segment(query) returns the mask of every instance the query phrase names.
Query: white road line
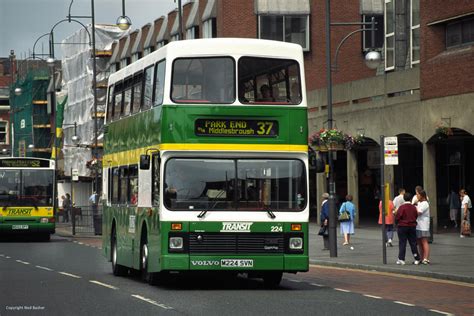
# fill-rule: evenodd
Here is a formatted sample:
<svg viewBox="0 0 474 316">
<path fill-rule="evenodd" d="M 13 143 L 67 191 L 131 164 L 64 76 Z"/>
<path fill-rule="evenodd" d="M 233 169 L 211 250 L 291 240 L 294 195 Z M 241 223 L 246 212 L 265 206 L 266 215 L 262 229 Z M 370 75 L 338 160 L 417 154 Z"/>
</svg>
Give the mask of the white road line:
<svg viewBox="0 0 474 316">
<path fill-rule="evenodd" d="M 335 288 L 333 289 L 338 291 L 350 293 L 351 291 L 343 289 L 337 288 Z"/>
<path fill-rule="evenodd" d="M 20 260 L 17 260 L 15 261 L 23 264 L 28 265 L 31 263 Z"/>
<path fill-rule="evenodd" d="M 297 283 L 301 283 L 303 281 L 292 279 L 287 279 L 288 281 Z"/>
<path fill-rule="evenodd" d="M 64 272 L 57 272 L 60 274 L 71 277 L 76 278 L 81 278 L 81 277 L 76 275 Z"/>
<path fill-rule="evenodd" d="M 430 311 L 441 314 L 445 315 L 449 315 L 450 316 L 454 315 L 454 314 L 441 311 L 433 309 L 428 310 Z"/>
<path fill-rule="evenodd" d="M 85 245 L 81 242 L 78 242 L 79 245 Z"/>
<path fill-rule="evenodd" d="M 401 305 L 410 306 L 416 306 L 413 304 L 407 303 L 399 301 L 395 301 L 393 302 Z"/>
<path fill-rule="evenodd" d="M 48 271 L 53 271 L 55 270 L 45 267 L 36 265 L 37 268 L 42 269 Z"/>
<path fill-rule="evenodd" d="M 9 256 L 4 257 L 8 259 L 12 257 Z"/>
<path fill-rule="evenodd" d="M 149 303 L 156 306 L 160 307 L 164 309 L 173 309 L 173 308 L 164 304 L 159 303 L 153 300 L 143 297 L 139 295 L 131 295 L 131 296 L 141 300 Z"/>
<path fill-rule="evenodd" d="M 89 280 L 90 283 L 92 283 L 105 287 L 115 290 L 119 289 L 118 288 L 114 286 L 107 284 L 97 281 L 93 280 Z"/>
<path fill-rule="evenodd" d="M 5 255 L 4 254 L 0 254 L 0 257 L 5 257 Z"/>
<path fill-rule="evenodd" d="M 315 283 L 310 283 L 310 285 L 318 287 L 324 287 L 324 285 Z"/>
<path fill-rule="evenodd" d="M 363 296 L 370 298 L 378 299 L 382 299 L 382 297 L 372 295 L 364 294 Z"/>
</svg>

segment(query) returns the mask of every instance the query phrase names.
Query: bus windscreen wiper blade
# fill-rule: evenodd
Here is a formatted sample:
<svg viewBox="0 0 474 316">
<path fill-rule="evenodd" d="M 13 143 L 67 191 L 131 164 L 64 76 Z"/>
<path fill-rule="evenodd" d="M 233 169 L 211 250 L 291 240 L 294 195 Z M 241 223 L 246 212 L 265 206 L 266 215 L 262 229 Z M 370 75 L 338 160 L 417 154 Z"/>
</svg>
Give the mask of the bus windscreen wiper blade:
<svg viewBox="0 0 474 316">
<path fill-rule="evenodd" d="M 269 213 L 270 218 L 275 219 L 276 217 L 274 213 L 270 210 L 267 210 L 268 215 Z"/>
<path fill-rule="evenodd" d="M 219 203 L 218 199 L 226 192 L 225 190 L 221 190 L 213 199 L 214 203 L 211 207 L 206 210 L 201 211 L 201 213 L 196 217 L 200 218 L 203 218 L 208 211 L 214 209 L 217 205 Z"/>
</svg>

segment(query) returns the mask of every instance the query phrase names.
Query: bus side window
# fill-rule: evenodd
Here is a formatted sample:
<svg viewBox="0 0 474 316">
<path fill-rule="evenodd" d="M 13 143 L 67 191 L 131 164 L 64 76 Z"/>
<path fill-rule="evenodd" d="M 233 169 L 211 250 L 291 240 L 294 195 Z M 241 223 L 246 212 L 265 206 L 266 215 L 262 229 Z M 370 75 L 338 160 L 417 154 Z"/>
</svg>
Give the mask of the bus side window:
<svg viewBox="0 0 474 316">
<path fill-rule="evenodd" d="M 159 205 L 160 199 L 160 158 L 159 154 L 154 154 L 152 157 L 152 205 Z"/>
<path fill-rule="evenodd" d="M 151 108 L 152 103 L 153 91 L 152 81 L 153 77 L 153 66 L 148 66 L 145 70 L 143 78 L 143 97 L 142 110 L 146 110 Z"/>
<path fill-rule="evenodd" d="M 124 81 L 124 93 L 123 108 L 122 117 L 130 115 L 131 111 L 132 97 L 132 85 L 133 81 L 131 76 Z"/>
<path fill-rule="evenodd" d="M 137 205 L 138 201 L 138 165 L 131 165 L 133 166 L 129 166 L 129 171 L 128 169 L 129 176 L 128 180 L 129 179 L 128 183 L 129 187 L 128 192 L 128 204 L 135 206 Z"/>
<path fill-rule="evenodd" d="M 120 167 L 119 194 L 119 204 L 123 205 L 127 203 L 128 197 L 128 184 L 129 180 L 128 177 L 129 173 L 128 172 L 128 166 L 122 166 L 124 167 Z"/>
<path fill-rule="evenodd" d="M 158 62 L 155 66 L 153 90 L 154 90 L 153 97 L 153 105 L 156 106 L 161 105 L 163 102 L 164 89 L 165 75 L 165 60 Z"/>
<path fill-rule="evenodd" d="M 132 102 L 132 106 L 131 113 L 136 113 L 140 111 L 142 100 L 142 80 L 143 74 L 144 73 L 140 72 L 136 74 L 135 74 L 133 78 L 133 83 Z"/>
<path fill-rule="evenodd" d="M 121 110 L 122 112 L 123 90 L 123 82 L 116 84 L 114 91 L 114 100 L 113 119 L 116 120 L 120 118 Z"/>
<path fill-rule="evenodd" d="M 107 109 L 107 123 L 109 123 L 111 122 L 113 118 L 114 102 L 114 85 L 111 85 L 109 88 L 108 92 Z"/>
<path fill-rule="evenodd" d="M 112 204 L 118 204 L 119 202 L 119 173 L 120 169 L 116 167 L 114 168 L 112 168 L 112 183 L 111 190 L 112 194 L 111 199 Z"/>
</svg>

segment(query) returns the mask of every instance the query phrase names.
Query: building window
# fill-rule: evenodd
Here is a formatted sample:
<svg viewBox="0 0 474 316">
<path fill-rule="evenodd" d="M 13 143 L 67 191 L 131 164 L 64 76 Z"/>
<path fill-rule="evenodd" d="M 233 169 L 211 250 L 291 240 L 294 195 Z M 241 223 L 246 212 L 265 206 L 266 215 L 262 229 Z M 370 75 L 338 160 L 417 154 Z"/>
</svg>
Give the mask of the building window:
<svg viewBox="0 0 474 316">
<path fill-rule="evenodd" d="M 371 37 L 372 35 L 370 30 L 362 32 L 362 51 L 378 50 L 382 50 L 384 42 L 384 18 L 382 14 L 377 15 L 362 15 L 362 22 L 366 23 L 370 23 L 373 16 L 376 22 L 375 27 L 376 29 L 375 34 L 374 47 L 372 47 L 372 41 Z M 371 25 L 364 25 L 364 29 L 370 29 Z"/>
<path fill-rule="evenodd" d="M 156 48 L 158 49 L 165 46 L 168 42 L 167 40 L 163 40 L 159 42 L 158 41 Z"/>
<path fill-rule="evenodd" d="M 474 43 L 474 18 L 470 17 L 472 18 L 460 20 L 455 22 L 449 23 L 446 26 L 446 47 L 449 48 L 459 46 L 466 44 L 470 44 Z"/>
<path fill-rule="evenodd" d="M 272 15 L 259 15 L 259 38 L 262 39 L 276 40 L 286 42 L 296 43 L 301 45 L 304 51 L 310 51 L 309 42 L 309 16 L 307 15 L 300 16 Z"/>
<path fill-rule="evenodd" d="M 410 0 L 410 27 L 411 31 L 410 36 L 410 64 L 412 67 L 416 64 L 419 64 L 420 60 L 420 17 L 419 13 L 420 11 L 419 0 Z"/>
<path fill-rule="evenodd" d="M 202 26 L 203 28 L 203 32 L 202 37 L 205 38 L 215 38 L 217 37 L 216 18 L 212 18 L 203 22 Z"/>
<path fill-rule="evenodd" d="M 199 28 L 198 26 L 194 26 L 192 27 L 187 29 L 186 32 L 186 39 L 195 39 L 199 38 Z"/>
<path fill-rule="evenodd" d="M 151 53 L 152 51 L 153 53 L 153 47 L 150 46 L 150 47 L 145 48 L 144 51 L 143 55 L 145 56 Z"/>
<path fill-rule="evenodd" d="M 171 36 L 170 41 L 171 42 L 175 41 L 179 41 L 179 33 L 176 34 Z"/>
<path fill-rule="evenodd" d="M 131 58 L 132 63 L 140 59 L 142 56 L 141 52 L 137 52 L 132 55 L 132 60 Z"/>
<path fill-rule="evenodd" d="M 7 122 L 3 121 L 0 121 L 0 144 L 6 144 L 7 142 Z"/>
<path fill-rule="evenodd" d="M 395 51 L 394 53 L 395 45 L 395 19 L 394 0 L 385 0 L 384 11 L 384 20 L 385 40 L 384 45 L 385 67 L 386 71 L 395 69 Z"/>
</svg>

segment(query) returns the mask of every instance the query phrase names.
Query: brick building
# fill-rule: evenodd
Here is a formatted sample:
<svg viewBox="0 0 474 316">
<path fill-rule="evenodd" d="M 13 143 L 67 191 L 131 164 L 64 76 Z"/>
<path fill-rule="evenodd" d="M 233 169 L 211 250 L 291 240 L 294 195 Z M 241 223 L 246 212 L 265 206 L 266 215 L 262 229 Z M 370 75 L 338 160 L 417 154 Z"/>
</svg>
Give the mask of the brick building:
<svg viewBox="0 0 474 316">
<path fill-rule="evenodd" d="M 351 192 L 359 210 L 357 220 L 375 223 L 377 219 L 380 182 L 379 149 L 380 135 L 397 136 L 399 144 L 399 166 L 385 166 L 385 181 L 391 184 L 392 191 L 404 186 L 410 192 L 417 185 L 424 185 L 431 201 L 431 211 L 435 225 L 449 223 L 449 208 L 445 201 L 450 188 L 474 190 L 474 169 L 468 162 L 474 159 L 474 79 L 472 75 L 474 66 L 474 5 L 473 1 L 411 0 L 361 0 L 357 1 L 333 0 L 331 4 L 331 18 L 333 22 L 351 22 L 368 21 L 372 16 L 378 22 L 375 47 L 370 47 L 368 35 L 358 31 L 345 41 L 339 52 L 336 69 L 333 73 L 333 85 L 334 125 L 346 133 L 363 135 L 366 141 L 353 151 L 337 152 L 335 165 L 336 191 L 340 198 Z M 215 37 L 244 37 L 270 39 L 300 43 L 304 49 L 310 132 L 318 130 L 327 125 L 325 14 L 325 0 L 194 0 L 183 5 L 182 32 L 180 36 L 177 10 L 171 12 L 114 43 L 110 63 L 111 72 L 117 70 L 173 40 Z M 333 61 L 337 46 L 347 34 L 360 28 L 360 26 L 331 26 L 331 42 Z M 311 173 L 313 206 L 319 205 L 318 197 L 326 190 L 326 175 Z M 380 50 L 384 58 L 383 64 L 376 71 L 365 67 L 363 55 L 370 49 Z"/>
<path fill-rule="evenodd" d="M 10 141 L 10 96 L 10 87 L 12 82 L 15 78 L 13 72 L 13 70 L 15 67 L 16 60 L 7 57 L 5 58 L 0 58 L 0 156 L 8 156 L 11 154 Z"/>
</svg>

